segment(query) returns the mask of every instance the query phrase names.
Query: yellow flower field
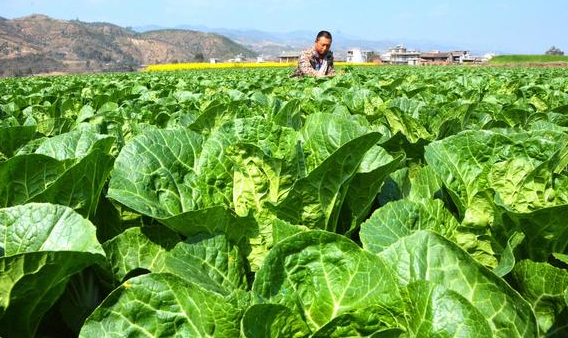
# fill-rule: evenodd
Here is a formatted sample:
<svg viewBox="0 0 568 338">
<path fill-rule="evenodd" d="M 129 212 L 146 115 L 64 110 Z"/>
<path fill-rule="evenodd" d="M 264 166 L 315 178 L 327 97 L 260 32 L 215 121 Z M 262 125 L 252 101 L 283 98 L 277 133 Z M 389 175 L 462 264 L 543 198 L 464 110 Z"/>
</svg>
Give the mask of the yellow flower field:
<svg viewBox="0 0 568 338">
<path fill-rule="evenodd" d="M 285 67 L 295 67 L 298 63 L 263 62 L 265 63 L 185 63 L 167 64 L 149 65 L 142 71 L 167 71 L 190 70 L 213 69 L 240 68 L 262 68 Z M 340 66 L 352 65 L 357 66 L 374 66 L 374 63 L 356 63 L 336 62 L 335 65 Z"/>
</svg>

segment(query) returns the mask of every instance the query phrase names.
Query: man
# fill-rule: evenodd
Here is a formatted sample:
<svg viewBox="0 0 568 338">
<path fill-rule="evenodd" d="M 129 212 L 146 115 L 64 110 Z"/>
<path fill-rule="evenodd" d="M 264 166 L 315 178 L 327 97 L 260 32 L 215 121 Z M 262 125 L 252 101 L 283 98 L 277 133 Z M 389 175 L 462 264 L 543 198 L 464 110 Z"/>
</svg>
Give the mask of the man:
<svg viewBox="0 0 568 338">
<path fill-rule="evenodd" d="M 333 54 L 330 50 L 332 39 L 331 33 L 327 31 L 320 31 L 317 36 L 313 47 L 305 50 L 301 52 L 298 62 L 298 66 L 295 70 L 292 76 L 300 77 L 304 76 L 321 77 L 330 76 L 335 74 L 333 62 Z"/>
</svg>

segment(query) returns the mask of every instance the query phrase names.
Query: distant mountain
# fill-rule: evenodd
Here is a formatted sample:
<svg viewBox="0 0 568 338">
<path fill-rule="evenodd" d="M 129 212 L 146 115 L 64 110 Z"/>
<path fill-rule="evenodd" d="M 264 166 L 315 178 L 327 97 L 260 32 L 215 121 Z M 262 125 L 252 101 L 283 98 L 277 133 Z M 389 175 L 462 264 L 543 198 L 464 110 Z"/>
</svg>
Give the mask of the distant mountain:
<svg viewBox="0 0 568 338">
<path fill-rule="evenodd" d="M 141 26 L 132 28 L 132 30 L 137 32 L 141 33 L 149 31 L 159 30 L 168 29 L 167 27 L 164 27 L 156 25 L 148 25 L 144 26 Z"/>
<path fill-rule="evenodd" d="M 296 51 L 311 45 L 314 40 L 316 32 L 308 31 L 274 32 L 268 32 L 257 30 L 246 30 L 219 28 L 212 28 L 200 25 L 182 25 L 175 27 L 179 29 L 187 29 L 220 34 L 230 38 L 235 41 L 260 54 L 274 56 L 286 51 Z M 462 46 L 453 44 L 407 39 L 396 40 L 392 39 L 372 40 L 355 37 L 341 32 L 333 32 L 333 49 L 337 56 L 345 56 L 348 49 L 359 48 L 378 52 L 385 51 L 399 44 L 403 44 L 409 48 L 423 51 L 438 50 L 459 50 L 468 49 L 468 46 Z M 135 27 L 134 30 L 142 32 L 145 31 L 147 26 Z"/>
<path fill-rule="evenodd" d="M 110 71 L 126 71 L 135 69 L 144 64 L 153 64 L 177 62 L 187 62 L 211 58 L 226 59 L 233 58 L 239 54 L 249 57 L 257 56 L 255 52 L 219 34 L 180 30 L 154 30 L 142 33 L 108 23 L 90 23 L 73 20 L 57 20 L 44 15 L 32 15 L 25 17 L 11 20 L 0 18 L 0 76 L 13 76 L 55 72 L 64 73 L 76 73 Z"/>
<path fill-rule="evenodd" d="M 256 30 L 237 30 L 221 28 L 212 28 L 200 25 L 179 25 L 174 28 L 176 29 L 191 30 L 219 34 L 227 37 L 238 43 L 243 45 L 259 54 L 275 56 L 285 51 L 293 51 L 309 45 L 310 40 L 308 33 L 304 34 L 299 40 L 297 35 L 292 33 L 272 33 Z M 153 29 L 167 29 L 166 27 L 154 26 L 139 26 L 132 29 L 141 33 Z"/>
<path fill-rule="evenodd" d="M 252 51 L 224 36 L 218 34 L 178 29 L 166 29 L 164 30 L 156 30 L 140 33 L 140 36 L 146 39 L 161 41 L 185 51 L 186 53 L 191 54 L 195 57 L 200 54 L 206 59 L 211 58 L 226 59 L 235 58 L 238 54 L 246 58 L 250 58 L 256 56 L 256 52 Z"/>
</svg>

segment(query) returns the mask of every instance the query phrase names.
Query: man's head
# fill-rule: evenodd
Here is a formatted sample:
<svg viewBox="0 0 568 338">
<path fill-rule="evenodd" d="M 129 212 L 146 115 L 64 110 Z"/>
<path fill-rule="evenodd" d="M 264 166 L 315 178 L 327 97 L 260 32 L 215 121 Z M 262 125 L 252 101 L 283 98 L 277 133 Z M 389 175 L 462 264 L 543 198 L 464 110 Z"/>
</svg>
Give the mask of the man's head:
<svg viewBox="0 0 568 338">
<path fill-rule="evenodd" d="M 315 51 L 321 56 L 323 57 L 329 50 L 332 42 L 332 37 L 330 32 L 326 31 L 321 31 L 317 34 L 314 46 Z"/>
</svg>

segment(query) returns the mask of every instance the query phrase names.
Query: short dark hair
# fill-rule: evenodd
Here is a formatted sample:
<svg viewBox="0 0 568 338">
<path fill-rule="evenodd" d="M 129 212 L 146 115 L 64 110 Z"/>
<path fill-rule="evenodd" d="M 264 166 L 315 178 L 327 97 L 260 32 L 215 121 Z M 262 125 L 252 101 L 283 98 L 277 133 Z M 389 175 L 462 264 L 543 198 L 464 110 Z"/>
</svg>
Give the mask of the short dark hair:
<svg viewBox="0 0 568 338">
<path fill-rule="evenodd" d="M 319 39 L 319 38 L 324 37 L 328 39 L 332 40 L 332 36 L 330 32 L 328 31 L 323 30 L 319 32 L 316 37 L 316 41 L 320 40 Z"/>
</svg>

